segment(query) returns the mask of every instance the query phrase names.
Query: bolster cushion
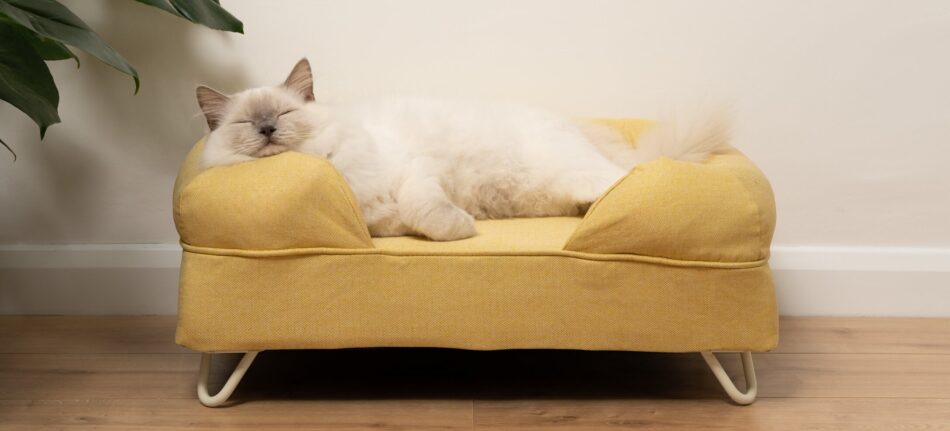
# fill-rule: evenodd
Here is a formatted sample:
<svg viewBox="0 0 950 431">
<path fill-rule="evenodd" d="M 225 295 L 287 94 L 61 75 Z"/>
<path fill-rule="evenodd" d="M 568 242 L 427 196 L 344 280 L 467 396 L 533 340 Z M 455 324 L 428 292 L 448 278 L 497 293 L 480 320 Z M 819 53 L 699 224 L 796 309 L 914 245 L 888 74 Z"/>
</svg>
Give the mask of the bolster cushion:
<svg viewBox="0 0 950 431">
<path fill-rule="evenodd" d="M 176 181 L 173 203 L 175 224 L 184 244 L 197 247 L 261 250 L 301 248 L 373 248 L 369 233 L 356 204 L 353 194 L 338 171 L 324 159 L 311 155 L 289 152 L 253 161 L 202 170 L 198 163 L 204 142 L 199 142 L 190 152 Z"/>
<path fill-rule="evenodd" d="M 775 222 L 775 205 L 771 188 L 763 174 L 743 155 L 734 149 L 713 156 L 704 163 L 681 162 L 663 158 L 638 166 L 617 183 L 594 204 L 565 246 L 565 250 L 605 254 L 634 254 L 690 261 L 749 262 L 767 259 Z"/>
</svg>

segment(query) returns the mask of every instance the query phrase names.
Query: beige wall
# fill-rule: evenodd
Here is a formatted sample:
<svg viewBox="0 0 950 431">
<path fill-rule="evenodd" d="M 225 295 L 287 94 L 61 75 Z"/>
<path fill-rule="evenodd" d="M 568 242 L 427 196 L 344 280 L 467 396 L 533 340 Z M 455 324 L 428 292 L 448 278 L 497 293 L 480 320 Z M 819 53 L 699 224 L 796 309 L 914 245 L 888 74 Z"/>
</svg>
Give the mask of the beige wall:
<svg viewBox="0 0 950 431">
<path fill-rule="evenodd" d="M 12 163 L 0 153 L 0 243 L 169 243 L 177 241 L 170 217 L 170 191 L 179 161 L 204 129 L 192 96 L 195 83 L 203 82 L 229 92 L 253 85 L 279 82 L 296 59 L 308 55 L 316 69 L 318 98 L 340 101 L 394 94 L 500 98 L 543 107 L 570 115 L 647 116 L 694 100 L 729 99 L 737 109 L 737 143 L 771 178 L 778 200 L 780 218 L 776 238 L 778 245 L 950 246 L 950 47 L 950 3 L 943 1 L 600 1 L 281 1 L 223 0 L 224 5 L 245 22 L 246 35 L 229 35 L 194 26 L 128 0 L 75 0 L 67 2 L 137 67 L 143 81 L 140 94 L 133 97 L 131 80 L 83 55 L 81 70 L 68 61 L 52 65 L 61 93 L 62 124 L 52 127 L 41 143 L 30 120 L 7 105 L 0 106 L 0 136 L 16 148 L 21 160 Z"/>
</svg>

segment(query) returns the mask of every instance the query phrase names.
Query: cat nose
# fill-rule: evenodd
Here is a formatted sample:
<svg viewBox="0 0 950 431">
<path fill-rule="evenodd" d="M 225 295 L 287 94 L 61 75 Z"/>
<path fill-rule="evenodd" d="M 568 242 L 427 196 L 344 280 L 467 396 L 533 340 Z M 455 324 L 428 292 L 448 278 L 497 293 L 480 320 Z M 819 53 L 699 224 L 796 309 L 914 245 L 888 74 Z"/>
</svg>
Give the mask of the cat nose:
<svg viewBox="0 0 950 431">
<path fill-rule="evenodd" d="M 268 125 L 269 126 L 264 126 L 260 127 L 259 132 L 261 134 L 267 137 L 271 137 L 274 132 L 276 131 L 276 127 Z"/>
</svg>

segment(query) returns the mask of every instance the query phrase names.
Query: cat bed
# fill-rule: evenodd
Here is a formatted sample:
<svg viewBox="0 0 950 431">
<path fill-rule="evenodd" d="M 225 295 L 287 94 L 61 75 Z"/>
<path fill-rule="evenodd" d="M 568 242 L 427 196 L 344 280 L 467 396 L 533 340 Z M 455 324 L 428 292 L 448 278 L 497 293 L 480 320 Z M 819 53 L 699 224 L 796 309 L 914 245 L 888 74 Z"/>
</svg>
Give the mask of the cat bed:
<svg viewBox="0 0 950 431">
<path fill-rule="evenodd" d="M 733 400 L 744 405 L 754 400 L 756 390 L 750 352 L 768 351 L 778 343 L 777 307 L 768 257 L 775 219 L 774 198 L 765 176 L 738 150 L 714 155 L 703 164 L 660 159 L 637 167 L 602 196 L 584 216 L 477 221 L 478 236 L 460 241 L 438 242 L 412 237 L 371 238 L 348 185 L 329 162 L 311 155 L 289 152 L 256 161 L 202 170 L 197 162 L 204 143 L 200 142 L 188 154 L 174 188 L 174 216 L 183 249 L 176 342 L 204 354 L 198 396 L 205 405 L 219 405 L 227 399 L 258 351 L 273 349 L 309 349 L 375 347 L 441 347 L 485 350 L 525 348 L 683 352 L 701 352 Z M 213 352 L 248 352 L 222 391 L 213 397 L 206 389 L 207 373 Z M 713 351 L 743 351 L 747 392 L 737 390 L 714 357 Z M 610 120 L 632 143 L 647 123 L 636 120 Z"/>
</svg>

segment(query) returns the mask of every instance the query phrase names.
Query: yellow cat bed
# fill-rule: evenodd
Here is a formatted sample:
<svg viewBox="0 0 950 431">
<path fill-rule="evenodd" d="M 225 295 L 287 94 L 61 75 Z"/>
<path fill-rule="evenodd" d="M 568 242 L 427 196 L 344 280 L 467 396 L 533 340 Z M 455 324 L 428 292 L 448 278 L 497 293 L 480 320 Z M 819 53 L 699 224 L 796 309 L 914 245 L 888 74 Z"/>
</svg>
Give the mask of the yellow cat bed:
<svg viewBox="0 0 950 431">
<path fill-rule="evenodd" d="M 755 399 L 755 384 L 750 353 L 771 350 L 778 339 L 777 309 L 773 284 L 767 261 L 775 219 L 774 199 L 766 178 L 747 158 L 737 151 L 719 154 L 700 164 L 661 159 L 639 166 L 602 196 L 584 216 L 478 221 L 478 236 L 454 242 L 435 242 L 411 237 L 371 238 L 346 182 L 327 161 L 307 154 L 286 153 L 252 162 L 201 170 L 197 161 L 203 145 L 200 141 L 188 155 L 174 188 L 174 217 L 184 251 L 181 270 L 177 343 L 204 353 L 198 396 L 205 405 L 219 405 L 227 399 L 258 351 L 273 349 L 309 349 L 363 347 L 437 347 L 475 349 L 539 348 L 702 353 L 731 397 L 743 405 Z M 212 352 L 248 352 L 225 387 L 213 397 L 205 386 Z M 740 393 L 722 370 L 712 351 L 742 351 L 748 391 Z M 609 120 L 633 142 L 647 123 L 637 120 Z"/>
</svg>

